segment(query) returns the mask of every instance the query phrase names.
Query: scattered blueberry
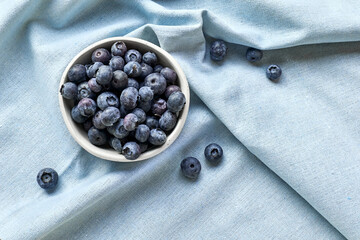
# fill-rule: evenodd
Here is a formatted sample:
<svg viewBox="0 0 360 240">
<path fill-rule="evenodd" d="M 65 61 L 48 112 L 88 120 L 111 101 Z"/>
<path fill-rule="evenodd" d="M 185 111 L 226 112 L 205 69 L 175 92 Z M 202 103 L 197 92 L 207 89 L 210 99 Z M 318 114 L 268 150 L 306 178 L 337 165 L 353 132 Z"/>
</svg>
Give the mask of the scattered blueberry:
<svg viewBox="0 0 360 240">
<path fill-rule="evenodd" d="M 113 56 L 110 60 L 109 65 L 112 69 L 114 71 L 119 70 L 123 70 L 124 66 L 125 63 L 123 58 L 119 56 Z"/>
<path fill-rule="evenodd" d="M 90 98 L 84 98 L 79 101 L 78 105 L 77 105 L 81 115 L 86 116 L 84 117 L 89 117 L 94 115 L 96 111 L 97 106 L 94 100 Z"/>
<path fill-rule="evenodd" d="M 129 78 L 128 81 L 127 87 L 133 87 L 137 89 L 138 91 L 140 87 L 139 88 L 139 84 L 138 81 L 132 78 Z"/>
<path fill-rule="evenodd" d="M 102 62 L 96 62 L 90 65 L 86 65 L 85 68 L 86 66 L 86 72 L 88 77 L 90 78 L 94 78 L 96 75 L 96 73 L 100 66 L 104 65 L 103 64 Z"/>
<path fill-rule="evenodd" d="M 122 144 L 120 139 L 113 137 L 111 139 L 110 137 L 109 144 L 114 150 L 115 150 L 120 153 L 122 152 Z"/>
<path fill-rule="evenodd" d="M 152 101 L 144 101 L 146 102 L 142 101 L 139 101 L 137 107 L 138 107 L 145 111 L 145 112 L 149 112 L 152 106 Z"/>
<path fill-rule="evenodd" d="M 164 131 L 168 131 L 172 130 L 175 126 L 177 121 L 177 116 L 173 112 L 167 111 L 165 112 L 164 112 L 160 118 L 159 123 L 160 128 L 164 130 Z"/>
<path fill-rule="evenodd" d="M 71 111 L 71 116 L 74 121 L 78 123 L 83 123 L 89 118 L 87 117 L 86 117 L 80 114 L 80 112 L 77 106 L 74 106 Z"/>
<path fill-rule="evenodd" d="M 144 83 L 145 81 L 145 86 L 147 86 L 151 88 L 153 90 L 154 94 L 156 94 L 160 95 L 164 93 L 166 89 L 166 84 L 167 84 L 166 80 L 163 75 L 162 75 L 158 73 L 152 73 L 145 78 Z"/>
<path fill-rule="evenodd" d="M 98 129 L 104 129 L 107 127 L 102 123 L 101 118 L 101 113 L 104 111 L 99 110 L 101 111 L 97 111 L 95 115 L 93 116 L 92 121 L 93 126 Z"/>
<path fill-rule="evenodd" d="M 178 112 L 182 110 L 186 101 L 184 94 L 181 92 L 173 92 L 169 97 L 167 103 L 167 109 L 174 113 Z"/>
<path fill-rule="evenodd" d="M 160 117 L 166 110 L 167 109 L 167 105 L 166 101 L 160 98 L 156 100 L 152 106 L 152 113 L 156 116 Z"/>
<path fill-rule="evenodd" d="M 130 77 L 138 77 L 142 74 L 142 70 L 141 65 L 137 62 L 133 61 L 129 61 L 124 67 L 124 72 Z"/>
<path fill-rule="evenodd" d="M 140 146 L 135 142 L 127 142 L 124 146 L 122 150 L 122 152 L 125 157 L 126 158 L 130 160 L 134 160 L 139 157 L 141 153 Z"/>
<path fill-rule="evenodd" d="M 115 123 L 120 119 L 120 111 L 118 108 L 109 106 L 111 107 L 109 107 L 105 108 L 101 114 L 101 122 L 106 126 L 111 126 Z"/>
<path fill-rule="evenodd" d="M 77 97 L 78 92 L 77 88 L 78 89 L 76 84 L 72 82 L 65 82 L 61 87 L 60 92 L 63 97 L 67 99 L 76 99 Z"/>
<path fill-rule="evenodd" d="M 168 99 L 170 95 L 174 92 L 180 92 L 181 90 L 179 86 L 175 85 L 171 85 L 167 87 L 164 94 L 166 99 Z"/>
<path fill-rule="evenodd" d="M 138 91 L 136 88 L 132 87 L 127 87 L 129 88 L 124 89 L 121 94 L 120 97 L 120 103 L 126 110 L 130 110 L 135 108 L 137 105 L 137 101 L 139 97 L 138 95 Z"/>
<path fill-rule="evenodd" d="M 215 164 L 219 162 L 221 159 L 223 154 L 223 150 L 222 149 L 219 145 L 215 143 L 211 143 L 205 148 L 204 153 L 205 156 L 208 161 Z"/>
<path fill-rule="evenodd" d="M 148 141 L 152 144 L 156 146 L 158 146 L 163 145 L 166 141 L 166 135 L 164 131 L 160 129 L 156 128 L 158 129 L 152 129 L 150 132 L 149 138 Z"/>
<path fill-rule="evenodd" d="M 255 62 L 260 61 L 263 55 L 262 51 L 258 49 L 252 48 L 248 48 L 246 52 L 246 59 L 250 62 Z"/>
<path fill-rule="evenodd" d="M 120 70 L 117 70 L 113 72 L 113 77 L 111 81 L 111 86 L 116 89 L 119 90 L 127 87 L 128 83 L 128 77 L 126 73 Z"/>
<path fill-rule="evenodd" d="M 155 129 L 159 127 L 159 121 L 156 117 L 152 116 L 148 116 L 146 119 L 145 124 L 151 129 Z"/>
<path fill-rule="evenodd" d="M 113 56 L 119 56 L 123 57 L 124 56 L 126 51 L 127 51 L 127 47 L 125 43 L 122 41 L 118 41 L 114 43 L 111 48 L 111 52 Z"/>
<path fill-rule="evenodd" d="M 273 81 L 277 80 L 277 79 L 281 76 L 282 72 L 281 68 L 277 65 L 273 64 L 275 65 L 270 65 L 266 70 L 266 74 L 267 78 Z"/>
<path fill-rule="evenodd" d="M 136 129 L 135 136 L 136 140 L 142 143 L 146 142 L 148 140 L 150 133 L 150 129 L 147 125 L 143 124 L 140 124 Z"/>
<path fill-rule="evenodd" d="M 58 181 L 58 174 L 54 169 L 50 168 L 45 168 L 41 170 L 40 170 L 38 174 L 37 175 L 37 181 L 40 187 L 44 189 L 52 189 L 57 185 Z"/>
<path fill-rule="evenodd" d="M 97 98 L 97 106 L 102 110 L 103 110 L 108 107 L 118 107 L 119 105 L 119 100 L 117 96 L 114 93 L 110 92 L 102 92 Z"/>
<path fill-rule="evenodd" d="M 215 40 L 217 41 L 212 42 L 210 49 L 210 55 L 211 59 L 215 61 L 219 61 L 223 60 L 227 53 L 227 47 L 224 41 L 220 40 Z"/>
<path fill-rule="evenodd" d="M 100 49 L 96 49 L 92 54 L 92 59 L 93 63 L 98 62 L 102 62 L 104 64 L 108 64 L 111 57 L 109 51 L 104 48 L 98 48 Z"/>
<path fill-rule="evenodd" d="M 138 117 L 138 122 L 140 123 L 144 123 L 146 119 L 147 116 L 146 115 L 145 111 L 140 108 L 136 108 L 131 112 L 134 114 Z"/>
<path fill-rule="evenodd" d="M 96 74 L 96 80 L 99 84 L 103 85 L 108 84 L 111 82 L 113 76 L 113 72 L 110 66 L 106 65 L 102 65 L 104 66 L 100 66 Z"/>
<path fill-rule="evenodd" d="M 147 76 L 153 72 L 153 68 L 149 65 L 145 63 L 141 63 L 142 72 L 140 76 L 141 79 L 143 79 Z"/>
<path fill-rule="evenodd" d="M 94 145 L 99 146 L 106 144 L 107 140 L 107 135 L 105 131 L 103 130 L 95 129 L 97 128 L 93 127 L 89 129 L 88 134 L 89 141 Z"/>
<path fill-rule="evenodd" d="M 188 157 L 184 159 L 183 159 L 180 166 L 181 166 L 181 170 L 184 176 L 191 179 L 196 179 L 200 173 L 201 171 L 201 165 L 198 159 L 197 159 L 193 157 Z"/>
<path fill-rule="evenodd" d="M 151 66 L 155 66 L 157 62 L 157 57 L 155 53 L 151 52 L 146 52 L 143 56 L 142 58 L 143 62 Z"/>
<path fill-rule="evenodd" d="M 95 93 L 91 91 L 91 90 L 90 86 L 89 86 L 87 81 L 83 82 L 78 85 L 78 92 L 77 96 L 78 100 L 80 100 L 84 98 L 93 98 L 95 97 Z"/>
<path fill-rule="evenodd" d="M 70 82 L 79 83 L 85 81 L 86 81 L 86 69 L 84 65 L 80 64 L 76 64 L 70 68 L 68 72 L 68 79 Z"/>
<path fill-rule="evenodd" d="M 140 63 L 141 63 L 142 57 L 141 53 L 138 51 L 134 49 L 132 49 L 128 50 L 125 54 L 125 59 L 126 63 L 128 63 L 132 61 L 134 61 Z"/>
<path fill-rule="evenodd" d="M 96 78 L 92 78 L 88 81 L 88 85 L 91 91 L 95 93 L 97 93 L 101 91 L 102 90 L 102 86 L 101 85 L 97 83 Z"/>
<path fill-rule="evenodd" d="M 153 72 L 156 73 L 160 73 L 163 68 L 164 67 L 160 65 L 156 65 L 153 69 Z"/>
<path fill-rule="evenodd" d="M 124 127 L 127 131 L 131 131 L 135 130 L 135 129 L 137 126 L 139 122 L 138 118 L 135 114 L 131 113 L 127 114 L 124 118 L 124 124 L 123 122 Z"/>
<path fill-rule="evenodd" d="M 177 79 L 177 75 L 175 71 L 174 70 L 167 67 L 163 68 L 160 72 L 164 77 L 166 80 L 168 85 L 172 85 L 175 84 L 175 83 Z"/>
<path fill-rule="evenodd" d="M 107 131 L 111 134 L 117 138 L 122 139 L 128 136 L 129 134 L 129 132 L 125 129 L 123 123 L 124 125 L 124 121 L 125 120 L 121 119 L 120 120 L 112 125 L 113 126 L 107 127 Z"/>
<path fill-rule="evenodd" d="M 154 94 L 151 88 L 146 86 L 144 86 L 140 88 L 139 91 L 140 100 L 143 101 L 151 101 L 153 99 L 154 95 Z"/>
</svg>

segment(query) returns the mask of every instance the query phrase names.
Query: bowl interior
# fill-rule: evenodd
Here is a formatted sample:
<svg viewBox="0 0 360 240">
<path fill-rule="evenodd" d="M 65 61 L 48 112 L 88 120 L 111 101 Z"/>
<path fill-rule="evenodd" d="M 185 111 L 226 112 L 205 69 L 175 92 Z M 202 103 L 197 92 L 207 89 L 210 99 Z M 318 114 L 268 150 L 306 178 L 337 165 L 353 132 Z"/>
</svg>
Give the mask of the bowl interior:
<svg viewBox="0 0 360 240">
<path fill-rule="evenodd" d="M 164 145 L 150 150 L 143 153 L 135 160 L 128 160 L 121 154 L 110 148 L 99 147 L 91 144 L 88 139 L 86 131 L 83 129 L 82 124 L 78 124 L 72 120 L 70 113 L 71 109 L 74 105 L 73 101 L 62 98 L 61 94 L 59 92 L 59 97 L 60 107 L 64 120 L 69 131 L 73 137 L 85 150 L 98 157 L 108 160 L 122 162 L 131 162 L 144 160 L 152 157 L 160 153 L 173 143 L 180 133 L 185 123 L 189 108 L 190 98 L 189 87 L 185 75 L 179 65 L 169 53 L 157 46 L 151 43 L 141 39 L 126 37 L 116 37 L 102 40 L 91 45 L 79 53 L 68 65 L 64 72 L 61 80 L 59 89 L 64 82 L 67 82 L 67 71 L 75 64 L 87 64 L 91 63 L 91 55 L 94 50 L 101 47 L 109 50 L 114 42 L 119 41 L 124 41 L 126 44 L 128 49 L 138 49 L 142 54 L 148 51 L 154 52 L 158 58 L 158 63 L 165 67 L 171 68 L 177 73 L 178 77 L 177 83 L 186 97 L 186 103 L 183 110 L 179 114 L 178 120 L 176 126 L 168 136 Z"/>
</svg>

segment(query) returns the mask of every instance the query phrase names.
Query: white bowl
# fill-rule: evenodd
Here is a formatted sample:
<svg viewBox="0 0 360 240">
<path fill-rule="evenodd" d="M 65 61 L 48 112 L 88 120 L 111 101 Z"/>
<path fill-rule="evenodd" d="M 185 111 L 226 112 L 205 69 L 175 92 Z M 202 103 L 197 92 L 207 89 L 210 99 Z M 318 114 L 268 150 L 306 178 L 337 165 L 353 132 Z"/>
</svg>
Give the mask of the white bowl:
<svg viewBox="0 0 360 240">
<path fill-rule="evenodd" d="M 186 103 L 182 111 L 180 112 L 176 127 L 172 131 L 167 137 L 165 144 L 150 150 L 143 153 L 135 160 L 128 160 L 121 154 L 110 148 L 104 148 L 96 146 L 90 143 L 87 134 L 82 125 L 73 121 L 70 114 L 71 109 L 73 106 L 73 100 L 64 99 L 59 92 L 58 98 L 59 97 L 60 108 L 63 118 L 68 129 L 73 138 L 88 152 L 100 158 L 113 161 L 122 162 L 131 162 L 145 160 L 155 156 L 159 154 L 169 147 L 176 139 L 179 135 L 186 121 L 190 103 L 190 93 L 188 83 L 186 77 L 178 63 L 175 60 L 169 53 L 157 46 L 147 41 L 141 39 L 128 37 L 114 37 L 99 41 L 87 47 L 74 57 L 65 70 L 60 81 L 59 90 L 63 84 L 68 81 L 67 74 L 70 68 L 75 64 L 86 64 L 91 63 L 91 55 L 94 50 L 98 48 L 103 48 L 110 49 L 113 43 L 117 41 L 122 41 L 126 43 L 128 49 L 136 49 L 143 53 L 149 51 L 153 52 L 157 55 L 159 64 L 173 69 L 177 73 L 178 79 L 177 83 L 186 97 Z"/>
</svg>

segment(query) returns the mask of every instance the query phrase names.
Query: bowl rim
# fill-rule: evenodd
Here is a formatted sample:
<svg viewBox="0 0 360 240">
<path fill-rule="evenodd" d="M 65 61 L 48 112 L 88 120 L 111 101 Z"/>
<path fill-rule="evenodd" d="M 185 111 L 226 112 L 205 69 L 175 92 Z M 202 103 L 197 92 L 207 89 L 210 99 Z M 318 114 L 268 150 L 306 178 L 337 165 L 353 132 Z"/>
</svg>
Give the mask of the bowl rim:
<svg viewBox="0 0 360 240">
<path fill-rule="evenodd" d="M 84 139 L 80 134 L 76 134 L 75 123 L 71 118 L 70 114 L 66 112 L 65 102 L 59 90 L 58 92 L 58 96 L 61 114 L 68 130 L 77 143 L 88 152 L 93 155 L 102 159 L 118 162 L 136 162 L 149 159 L 163 152 L 177 139 L 183 128 L 187 118 L 190 104 L 190 94 L 189 85 L 185 75 L 182 69 L 175 59 L 166 51 L 158 46 L 152 43 L 142 39 L 122 36 L 123 37 L 113 37 L 100 40 L 88 46 L 78 53 L 68 64 L 61 77 L 58 91 L 67 80 L 67 74 L 70 68 L 84 55 L 96 47 L 101 47 L 105 44 L 113 43 L 117 41 L 123 41 L 126 43 L 130 43 L 134 45 L 139 44 L 143 45 L 150 50 L 153 49 L 166 57 L 165 62 L 170 62 L 178 76 L 178 81 L 181 82 L 181 89 L 186 99 L 186 103 L 179 118 L 175 127 L 167 137 L 166 142 L 162 145 L 149 151 L 146 151 L 140 155 L 136 160 L 129 160 L 114 150 L 110 151 L 91 144 L 88 139 Z"/>
</svg>

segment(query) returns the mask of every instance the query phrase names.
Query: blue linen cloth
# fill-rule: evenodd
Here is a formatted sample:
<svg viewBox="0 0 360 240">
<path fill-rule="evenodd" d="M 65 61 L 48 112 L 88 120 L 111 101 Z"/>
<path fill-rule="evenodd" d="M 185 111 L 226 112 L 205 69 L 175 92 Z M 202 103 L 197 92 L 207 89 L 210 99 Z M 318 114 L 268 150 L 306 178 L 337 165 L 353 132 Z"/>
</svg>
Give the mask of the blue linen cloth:
<svg viewBox="0 0 360 240">
<path fill-rule="evenodd" d="M 209 1 L 97 1 L 93 0 L 47 1 L 0 1 L 1 82 L 0 147 L 0 239 L 273 239 L 360 239 L 360 38 L 360 7 L 357 1 L 299 1 L 295 0 Z M 94 42 L 109 37 L 125 35 L 136 37 L 153 42 L 172 54 L 182 67 L 188 78 L 191 90 L 191 105 L 187 122 L 177 141 L 163 153 L 150 160 L 137 163 L 118 163 L 102 160 L 87 153 L 72 139 L 63 122 L 59 109 L 57 96 L 60 77 L 69 61 L 82 49 Z M 43 167 L 52 167 L 58 171 L 60 179 L 57 189 L 52 193 L 45 192 L 36 183 L 36 173 Z M 202 164 L 202 171 L 198 181 L 188 181 L 179 172 L 181 159 L 188 156 L 198 157 Z M 225 157 L 218 167 L 210 166 L 204 159 L 203 150 L 210 142 L 216 142 L 223 146 Z M 217 63 L 210 60 L 208 51 L 209 43 L 218 37 L 228 43 L 228 54 L 223 62 Z M 284 71 L 279 83 L 273 83 L 265 78 L 265 67 L 270 64 L 279 64 Z M 248 46 L 264 49 L 264 58 L 257 64 L 247 62 L 244 55 Z"/>
</svg>

